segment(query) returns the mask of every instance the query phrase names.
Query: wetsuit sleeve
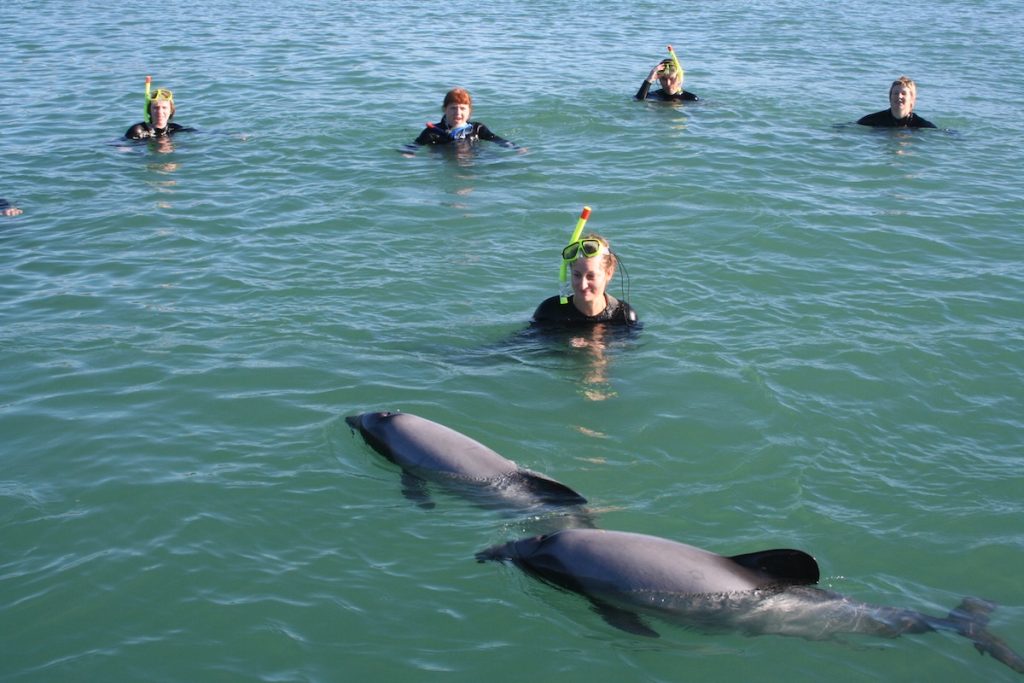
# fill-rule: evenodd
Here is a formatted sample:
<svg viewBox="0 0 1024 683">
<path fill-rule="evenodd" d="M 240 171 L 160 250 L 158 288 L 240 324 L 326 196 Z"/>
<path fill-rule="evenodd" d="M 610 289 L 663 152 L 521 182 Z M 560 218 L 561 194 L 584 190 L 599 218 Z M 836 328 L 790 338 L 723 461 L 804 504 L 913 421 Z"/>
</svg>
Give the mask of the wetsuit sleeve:
<svg viewBox="0 0 1024 683">
<path fill-rule="evenodd" d="M 137 123 L 128 129 L 124 137 L 127 139 L 140 139 L 150 137 L 150 132 L 146 123 Z"/>
<path fill-rule="evenodd" d="M 690 92 L 684 90 L 682 93 L 682 99 L 686 101 L 699 101 L 700 98 L 696 95 Z"/>
<path fill-rule="evenodd" d="M 435 141 L 436 134 L 432 127 L 429 126 L 424 128 L 424 129 L 415 140 L 413 144 L 420 146 L 430 144 L 436 144 L 436 139 Z"/>
<path fill-rule="evenodd" d="M 514 148 L 518 148 L 518 145 L 495 134 L 484 124 L 478 123 L 476 133 L 479 139 L 490 141 L 505 147 Z"/>
<path fill-rule="evenodd" d="M 642 84 L 635 96 L 635 99 L 639 100 L 643 100 L 647 99 L 650 89 L 652 84 L 645 79 Z"/>
</svg>

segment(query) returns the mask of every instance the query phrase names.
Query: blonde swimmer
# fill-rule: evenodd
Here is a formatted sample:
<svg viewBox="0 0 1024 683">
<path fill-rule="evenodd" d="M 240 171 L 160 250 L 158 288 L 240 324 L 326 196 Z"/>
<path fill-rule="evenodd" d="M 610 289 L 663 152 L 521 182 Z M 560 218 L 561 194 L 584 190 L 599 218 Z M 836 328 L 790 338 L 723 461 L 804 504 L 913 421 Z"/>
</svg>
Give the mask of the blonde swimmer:
<svg viewBox="0 0 1024 683">
<path fill-rule="evenodd" d="M 174 97 L 171 90 L 163 88 L 151 89 L 151 77 L 147 75 L 145 93 L 145 120 L 132 126 L 125 134 L 126 139 L 141 139 L 166 137 L 181 131 L 191 131 L 195 129 L 185 127 L 171 121 L 175 113 Z"/>
<path fill-rule="evenodd" d="M 685 101 L 699 101 L 698 96 L 683 89 L 683 82 L 685 73 L 671 45 L 667 47 L 671 57 L 662 60 L 652 69 L 635 96 L 636 100 Z M 650 91 L 655 78 L 659 80 L 661 86 L 659 90 Z"/>
</svg>

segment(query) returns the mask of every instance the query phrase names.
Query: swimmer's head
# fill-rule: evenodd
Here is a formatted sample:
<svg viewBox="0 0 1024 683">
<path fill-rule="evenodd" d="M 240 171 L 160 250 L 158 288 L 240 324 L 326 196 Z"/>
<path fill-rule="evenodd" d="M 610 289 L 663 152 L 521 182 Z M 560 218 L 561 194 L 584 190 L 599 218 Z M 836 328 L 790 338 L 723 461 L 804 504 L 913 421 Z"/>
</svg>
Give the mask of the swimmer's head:
<svg viewBox="0 0 1024 683">
<path fill-rule="evenodd" d="M 156 127 L 161 128 L 166 127 L 166 123 L 174 116 L 175 108 L 173 93 L 170 89 L 158 88 L 150 94 L 148 108 L 150 116 L 150 120 Z M 164 122 L 161 126 L 160 120 Z"/>
<path fill-rule="evenodd" d="M 445 115 L 445 119 L 451 129 L 468 124 L 472 110 L 472 99 L 470 93 L 466 90 L 462 88 L 454 88 L 447 93 L 444 100 L 442 109 Z"/>
<path fill-rule="evenodd" d="M 914 108 L 916 101 L 916 85 L 914 81 L 907 76 L 903 75 L 893 82 L 890 87 L 889 96 L 891 112 L 893 116 L 899 119 L 905 118 L 911 114 Z"/>
<path fill-rule="evenodd" d="M 596 305 L 598 311 L 604 305 L 606 288 L 614 275 L 617 261 L 607 241 L 597 233 L 591 233 L 564 248 L 562 255 L 569 265 L 573 295 L 573 302 L 578 309 L 585 312 Z"/>
<path fill-rule="evenodd" d="M 682 89 L 683 78 L 681 73 L 677 70 L 674 62 L 670 57 L 661 61 L 659 70 L 657 75 L 661 82 L 663 88 L 671 93 L 675 93 Z"/>
</svg>

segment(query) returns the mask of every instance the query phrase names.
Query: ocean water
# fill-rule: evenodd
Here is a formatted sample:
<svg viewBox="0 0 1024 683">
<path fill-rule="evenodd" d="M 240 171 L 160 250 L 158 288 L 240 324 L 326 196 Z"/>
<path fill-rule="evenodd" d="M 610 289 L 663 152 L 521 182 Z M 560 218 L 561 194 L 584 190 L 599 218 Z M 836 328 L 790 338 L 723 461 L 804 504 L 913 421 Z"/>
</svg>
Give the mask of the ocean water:
<svg viewBox="0 0 1024 683">
<path fill-rule="evenodd" d="M 663 535 L 727 555 L 774 547 L 801 547 L 819 560 L 823 586 L 865 601 L 943 615 L 967 595 L 997 602 L 989 629 L 1024 651 L 1024 445 L 1024 253 L 1022 9 L 1009 0 L 939 1 L 911 8 L 861 2 L 572 3 L 246 2 L 93 3 L 5 0 L 0 62 L 0 194 L 25 210 L 0 225 L 0 681 L 710 680 L 1015 680 L 1019 676 L 952 634 L 811 641 L 776 636 L 708 635 L 657 622 L 657 641 L 609 627 L 579 597 L 536 582 L 511 567 L 474 562 L 476 550 L 533 532 L 538 520 L 481 508 L 440 491 L 430 511 L 402 498 L 398 472 L 349 431 L 343 416 L 370 410 L 406 410 L 443 423 L 584 493 L 603 528 Z M 645 323 L 638 335 L 569 342 L 520 335 L 537 303 L 556 292 L 558 256 L 584 204 L 627 268 L 629 298 Z M 396 151 L 439 115 L 444 91 L 459 84 L 474 93 L 474 117 L 526 149 L 521 153 L 486 144 L 466 155 L 427 149 L 410 158 Z M 178 122 L 198 129 L 167 144 L 126 143 L 120 135 L 141 118 L 144 75 L 175 92 Z M 918 111 L 940 130 L 879 132 L 850 123 L 885 106 L 889 81 L 906 72 L 919 83 Z M 699 102 L 676 107 L 630 99 L 669 42 L 676 47 Z"/>
</svg>

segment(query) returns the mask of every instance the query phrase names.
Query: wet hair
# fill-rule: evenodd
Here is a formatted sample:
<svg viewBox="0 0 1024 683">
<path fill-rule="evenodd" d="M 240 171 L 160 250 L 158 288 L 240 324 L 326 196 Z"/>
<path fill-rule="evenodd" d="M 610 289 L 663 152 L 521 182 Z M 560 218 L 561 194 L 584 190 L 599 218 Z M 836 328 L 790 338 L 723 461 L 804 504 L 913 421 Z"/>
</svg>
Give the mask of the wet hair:
<svg viewBox="0 0 1024 683">
<path fill-rule="evenodd" d="M 911 93 L 916 100 L 916 83 L 906 75 L 902 75 L 892 83 L 889 90 L 891 96 L 892 91 L 898 87 L 906 87 Z"/>
<path fill-rule="evenodd" d="M 469 92 L 462 88 L 452 88 L 446 95 L 443 102 L 442 109 L 443 111 L 451 104 L 464 104 L 472 108 L 472 98 Z"/>
</svg>

